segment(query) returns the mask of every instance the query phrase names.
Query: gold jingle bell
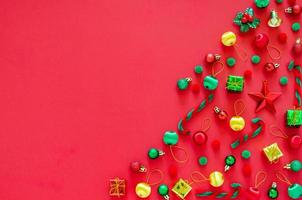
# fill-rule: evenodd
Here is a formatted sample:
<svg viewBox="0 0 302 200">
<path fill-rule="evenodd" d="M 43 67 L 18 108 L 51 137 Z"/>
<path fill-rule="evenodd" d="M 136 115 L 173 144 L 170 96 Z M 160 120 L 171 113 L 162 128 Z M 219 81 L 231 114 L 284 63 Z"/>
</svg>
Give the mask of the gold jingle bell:
<svg viewBox="0 0 302 200">
<path fill-rule="evenodd" d="M 222 173 L 218 171 L 213 171 L 215 172 L 212 172 L 209 176 L 210 185 L 214 187 L 219 187 L 223 185 L 224 181 L 224 177 Z"/>
<path fill-rule="evenodd" d="M 274 27 L 272 28 L 276 27 L 279 27 L 281 25 L 282 21 L 282 19 L 280 18 L 275 10 L 272 10 L 270 14 L 270 19 L 268 21 L 268 26 L 270 27 Z"/>
<path fill-rule="evenodd" d="M 151 188 L 149 184 L 144 182 L 140 182 L 142 183 L 138 183 L 136 186 L 135 191 L 136 195 L 140 198 L 148 198 L 150 196 L 151 192 Z"/>
<path fill-rule="evenodd" d="M 244 129 L 245 125 L 245 120 L 240 116 L 233 116 L 230 120 L 229 124 L 232 130 L 236 131 L 240 131 Z"/>
</svg>

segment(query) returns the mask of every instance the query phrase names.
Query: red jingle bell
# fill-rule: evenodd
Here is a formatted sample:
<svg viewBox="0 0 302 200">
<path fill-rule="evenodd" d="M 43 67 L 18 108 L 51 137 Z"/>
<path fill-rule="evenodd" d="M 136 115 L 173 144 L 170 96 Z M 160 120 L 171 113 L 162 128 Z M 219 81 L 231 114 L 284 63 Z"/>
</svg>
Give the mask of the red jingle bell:
<svg viewBox="0 0 302 200">
<path fill-rule="evenodd" d="M 217 54 L 214 54 L 210 53 L 206 55 L 205 60 L 206 62 L 210 64 L 220 60 L 221 59 L 221 55 Z"/>
<path fill-rule="evenodd" d="M 194 143 L 198 145 L 202 145 L 206 143 L 207 139 L 207 134 L 206 136 L 205 132 L 201 131 L 196 131 L 198 132 L 194 133 L 193 138 Z"/>
<path fill-rule="evenodd" d="M 139 162 L 137 161 L 135 161 L 131 163 L 130 166 L 131 170 L 134 172 L 146 172 L 147 170 L 144 165 L 143 165 Z"/>
<path fill-rule="evenodd" d="M 302 139 L 300 135 L 295 135 L 291 137 L 289 143 L 290 141 L 290 147 L 294 149 L 296 149 L 300 147 L 302 142 Z"/>
<path fill-rule="evenodd" d="M 260 33 L 256 35 L 254 42 L 254 44 L 257 48 L 262 49 L 268 46 L 269 42 L 269 38 L 266 34 L 262 33 Z"/>
<path fill-rule="evenodd" d="M 293 52 L 298 55 L 299 54 L 301 54 L 302 52 L 302 42 L 301 38 L 298 38 L 295 42 L 294 46 L 293 47 Z"/>
<path fill-rule="evenodd" d="M 265 70 L 268 72 L 274 71 L 276 69 L 281 65 L 277 63 L 266 63 L 264 66 Z"/>
</svg>

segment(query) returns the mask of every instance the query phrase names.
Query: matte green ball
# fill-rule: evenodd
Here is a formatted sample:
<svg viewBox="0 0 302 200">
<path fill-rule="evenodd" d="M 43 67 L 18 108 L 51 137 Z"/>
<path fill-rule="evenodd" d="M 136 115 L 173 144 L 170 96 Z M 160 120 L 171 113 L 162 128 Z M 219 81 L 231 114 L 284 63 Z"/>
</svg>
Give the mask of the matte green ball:
<svg viewBox="0 0 302 200">
<path fill-rule="evenodd" d="M 174 145 L 178 143 L 178 138 L 179 140 L 178 134 L 174 131 L 166 131 L 164 134 L 163 139 L 164 143 L 168 145 Z"/>
<path fill-rule="evenodd" d="M 227 57 L 226 63 L 229 67 L 233 67 L 236 63 L 236 59 L 233 57 L 229 57 L 228 59 Z"/>
<path fill-rule="evenodd" d="M 201 74 L 203 71 L 203 67 L 200 65 L 196 65 L 198 66 L 195 66 L 194 70 L 196 74 Z"/>
<path fill-rule="evenodd" d="M 208 161 L 208 160 L 205 156 L 201 156 L 199 159 L 199 164 L 202 166 L 206 165 Z"/>
<path fill-rule="evenodd" d="M 211 76 L 206 76 L 203 81 L 203 84 L 204 88 L 208 89 L 209 90 L 215 90 L 218 86 L 218 81 L 215 77 Z"/>
<path fill-rule="evenodd" d="M 256 64 L 260 63 L 261 59 L 261 57 L 257 55 L 253 55 L 251 58 L 251 62 L 254 64 Z"/>
<path fill-rule="evenodd" d="M 302 168 L 302 163 L 298 160 L 294 160 L 290 163 L 290 167 L 292 171 L 297 172 L 301 170 Z"/>
<path fill-rule="evenodd" d="M 301 26 L 300 23 L 296 22 L 292 24 L 292 31 L 296 32 L 300 30 Z"/>
<path fill-rule="evenodd" d="M 270 0 L 256 0 L 254 1 L 257 7 L 260 8 L 264 8 L 268 6 L 270 2 Z"/>
<path fill-rule="evenodd" d="M 283 1 L 284 0 L 276 0 L 276 3 L 281 4 Z"/>
<path fill-rule="evenodd" d="M 245 151 L 242 151 L 241 156 L 245 159 L 246 159 L 250 158 L 251 154 L 251 152 L 247 150 L 243 150 Z"/>
<path fill-rule="evenodd" d="M 149 158 L 154 159 L 158 158 L 159 156 L 159 151 L 157 149 L 153 148 L 151 148 L 150 150 L 149 148 L 148 154 Z"/>
<path fill-rule="evenodd" d="M 268 190 L 268 194 L 269 198 L 274 199 L 276 199 L 278 196 L 278 190 L 275 188 L 271 188 Z"/>
<path fill-rule="evenodd" d="M 165 184 L 161 184 L 158 188 L 158 193 L 162 196 L 164 196 L 168 194 L 169 190 L 168 186 Z"/>
<path fill-rule="evenodd" d="M 184 90 L 188 88 L 189 82 L 188 80 L 184 78 L 185 79 L 180 79 L 177 81 L 177 85 L 180 90 Z"/>
<path fill-rule="evenodd" d="M 282 86 L 284 86 L 288 84 L 288 78 L 286 76 L 282 76 L 279 81 Z"/>
<path fill-rule="evenodd" d="M 292 184 L 292 185 L 288 187 L 288 196 L 292 198 L 293 199 L 300 199 L 298 198 L 302 197 L 302 186 L 298 184 Z"/>
</svg>

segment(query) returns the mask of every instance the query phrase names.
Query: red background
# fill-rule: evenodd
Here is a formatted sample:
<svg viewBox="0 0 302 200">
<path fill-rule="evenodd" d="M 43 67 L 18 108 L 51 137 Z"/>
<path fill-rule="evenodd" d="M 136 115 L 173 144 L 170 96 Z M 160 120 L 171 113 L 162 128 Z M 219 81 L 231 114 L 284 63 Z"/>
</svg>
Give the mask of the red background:
<svg viewBox="0 0 302 200">
<path fill-rule="evenodd" d="M 191 91 L 177 92 L 176 83 L 178 78 L 191 76 L 195 82 L 199 80 L 193 73 L 193 69 L 196 64 L 203 64 L 203 56 L 209 52 L 215 52 L 238 58 L 233 48 L 222 48 L 219 39 L 223 32 L 231 30 L 238 33 L 238 28 L 231 24 L 235 13 L 253 5 L 252 1 L 230 0 L 209 1 L 183 0 L 132 0 L 128 1 L 96 0 L 81 0 L 29 1 L 12 0 L 0 2 L 1 45 L 0 50 L 0 102 L 0 200 L 92 200 L 109 199 L 108 192 L 109 179 L 118 177 L 127 179 L 127 199 L 136 199 L 133 191 L 136 183 L 145 180 L 144 175 L 132 174 L 129 170 L 129 161 L 140 160 L 150 168 L 158 168 L 166 173 L 168 165 L 175 164 L 168 151 L 166 157 L 149 162 L 146 155 L 150 146 L 168 150 L 162 143 L 162 134 L 169 129 L 176 130 L 177 121 L 190 109 L 196 106 L 205 95 L 204 89 L 196 96 Z M 230 191 L 229 183 L 235 181 L 242 183 L 245 188 L 254 185 L 255 175 L 260 169 L 269 172 L 267 180 L 260 188 L 263 199 L 272 181 L 276 181 L 274 172 L 293 159 L 301 158 L 301 147 L 298 152 L 289 149 L 286 141 L 271 136 L 268 131 L 249 143 L 234 151 L 229 148 L 230 142 L 236 138 L 237 133 L 232 132 L 227 124 L 218 124 L 213 115 L 212 106 L 219 105 L 233 115 L 233 102 L 238 98 L 243 98 L 248 107 L 243 115 L 247 123 L 245 131 L 251 132 L 250 119 L 255 116 L 256 102 L 247 96 L 247 92 L 261 91 L 261 80 L 268 79 L 271 91 L 280 91 L 284 94 L 275 103 L 277 110 L 276 115 L 264 110 L 257 115 L 264 119 L 267 125 L 278 124 L 284 129 L 284 113 L 293 105 L 293 75 L 287 71 L 286 66 L 291 57 L 290 49 L 295 39 L 301 33 L 293 33 L 290 29 L 291 23 L 301 18 L 285 17 L 283 9 L 289 5 L 285 2 L 279 6 L 273 0 L 269 8 L 262 10 L 256 10 L 256 15 L 262 19 L 261 27 L 254 31 L 238 36 L 238 45 L 248 50 L 249 56 L 256 52 L 262 55 L 262 63 L 254 67 L 249 61 L 245 63 L 237 58 L 237 65 L 231 69 L 227 68 L 219 75 L 220 85 L 216 91 L 214 103 L 191 122 L 190 130 L 198 130 L 203 119 L 209 117 L 213 119 L 213 123 L 208 133 L 209 140 L 205 147 L 197 147 L 193 145 L 190 136 L 182 137 L 179 145 L 186 147 L 190 155 L 190 161 L 182 166 L 177 164 L 180 177 L 187 179 L 192 171 L 199 170 L 206 175 L 215 170 L 223 170 L 225 156 L 231 153 L 237 156 L 237 163 L 225 176 L 226 181 L 222 190 Z M 251 45 L 252 40 L 257 32 L 266 32 L 270 34 L 271 44 L 277 45 L 282 51 L 281 67 L 276 71 L 265 75 L 263 71 L 263 65 L 269 58 L 266 51 L 260 53 L 254 50 Z M 247 68 L 253 71 L 252 80 L 246 80 L 243 94 L 226 94 L 224 86 L 227 74 L 242 75 Z M 271 166 L 261 152 L 263 147 L 277 141 L 285 156 L 278 163 Z M 275 8 L 285 21 L 279 29 L 268 29 L 266 21 L 271 8 Z M 187 199 L 195 199 L 194 195 L 197 189 L 201 191 L 209 189 L 209 183 L 193 184 L 193 191 Z M 243 177 L 241 170 L 243 164 L 250 162 L 253 166 L 252 177 Z M 277 35 L 279 31 L 287 32 L 289 37 L 287 44 L 282 45 L 277 42 Z M 214 139 L 219 139 L 222 143 L 220 151 L 214 153 L 209 144 Z M 250 161 L 243 161 L 239 155 L 244 148 L 253 152 Z M 202 155 L 208 156 L 209 161 L 207 167 L 198 167 L 197 158 Z M 286 184 L 278 182 L 281 199 L 287 199 Z M 301 179 L 301 173 L 285 172 L 293 183 Z M 286 87 L 281 87 L 278 82 L 282 75 L 288 76 L 290 81 Z M 165 183 L 171 185 L 175 182 L 165 173 Z M 160 199 L 154 186 L 151 199 Z M 301 129 L 285 129 L 289 134 L 301 132 Z M 204 65 L 205 72 L 202 77 L 209 73 Z"/>
</svg>

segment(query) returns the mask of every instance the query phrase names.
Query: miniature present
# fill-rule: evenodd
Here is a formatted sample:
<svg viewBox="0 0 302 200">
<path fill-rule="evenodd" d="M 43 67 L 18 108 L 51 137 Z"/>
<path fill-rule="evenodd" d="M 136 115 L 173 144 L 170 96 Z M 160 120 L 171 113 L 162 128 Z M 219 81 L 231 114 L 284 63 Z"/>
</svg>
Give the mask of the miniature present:
<svg viewBox="0 0 302 200">
<path fill-rule="evenodd" d="M 302 110 L 296 109 L 294 110 L 287 110 L 286 118 L 287 126 L 300 127 L 302 124 Z"/>
<path fill-rule="evenodd" d="M 241 92 L 243 91 L 244 83 L 244 78 L 241 76 L 235 76 L 229 75 L 227 80 L 226 87 L 228 91 L 233 92 Z"/>
<path fill-rule="evenodd" d="M 272 144 L 264 148 L 263 149 L 264 152 L 266 156 L 271 163 L 277 162 L 279 159 L 279 158 L 283 156 L 283 154 L 278 146 L 277 142 Z"/>
<path fill-rule="evenodd" d="M 172 190 L 176 195 L 182 199 L 184 199 L 189 193 L 192 189 L 192 188 L 187 182 L 180 178 L 176 183 L 172 189 Z"/>
<path fill-rule="evenodd" d="M 111 179 L 110 182 L 110 186 L 109 195 L 112 196 L 117 197 L 124 196 L 126 192 L 126 184 L 125 180 L 117 178 L 113 179 Z"/>
</svg>

